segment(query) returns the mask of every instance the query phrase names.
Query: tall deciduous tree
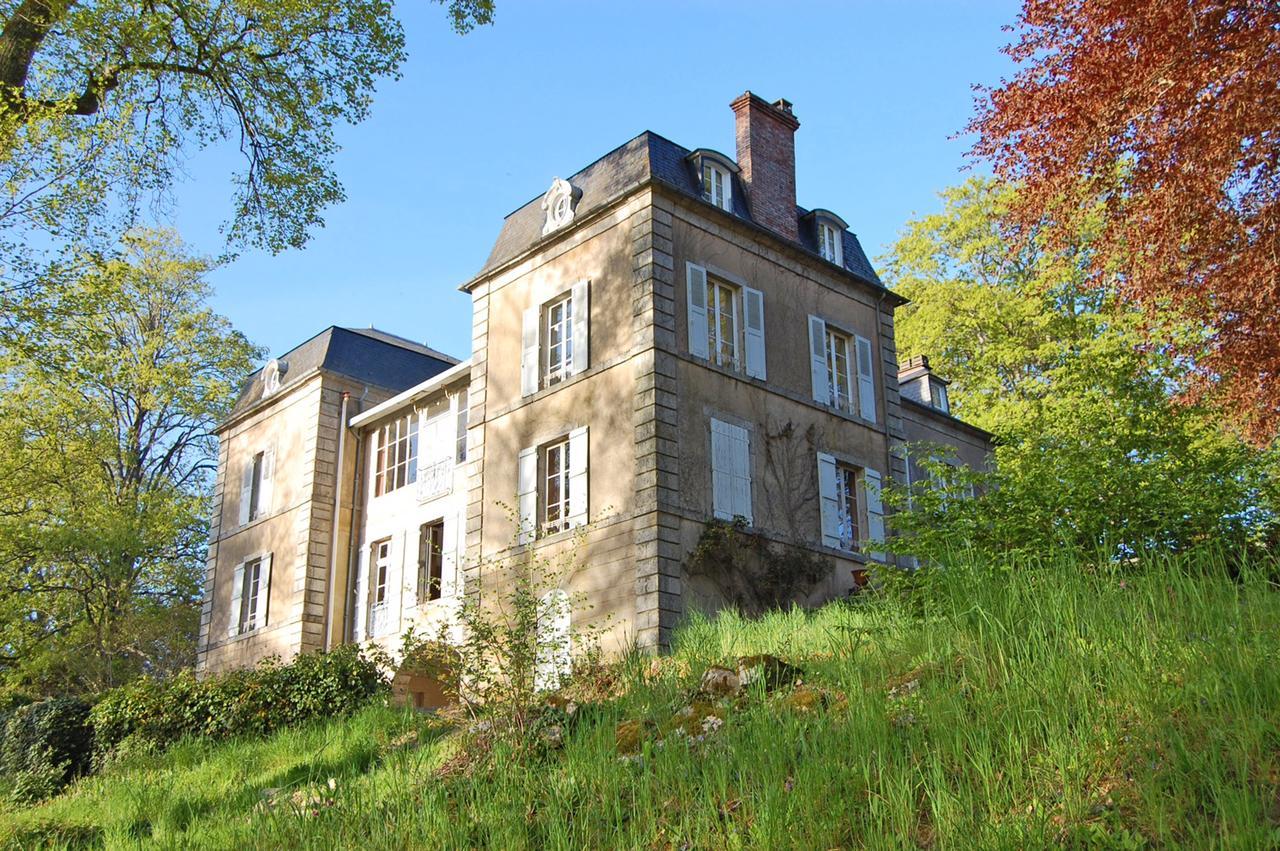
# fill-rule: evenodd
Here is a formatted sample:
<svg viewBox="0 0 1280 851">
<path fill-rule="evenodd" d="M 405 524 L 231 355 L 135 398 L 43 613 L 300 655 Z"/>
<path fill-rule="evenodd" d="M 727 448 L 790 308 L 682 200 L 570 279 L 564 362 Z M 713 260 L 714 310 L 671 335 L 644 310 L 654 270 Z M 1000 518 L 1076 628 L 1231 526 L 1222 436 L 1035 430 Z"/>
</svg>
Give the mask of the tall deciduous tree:
<svg viewBox="0 0 1280 851">
<path fill-rule="evenodd" d="M 0 347 L 0 610 L 0 667 L 11 683 L 39 690 L 97 690 L 143 671 L 163 672 L 191 660 L 207 530 L 207 495 L 216 459 L 213 426 L 228 413 L 242 378 L 259 352 L 206 306 L 208 261 L 189 255 L 172 232 L 133 232 L 115 257 L 86 259 L 90 273 L 47 288 L 22 303 L 24 312 Z"/>
<path fill-rule="evenodd" d="M 303 244 L 325 207 L 344 198 L 333 168 L 335 123 L 366 119 L 377 81 L 396 75 L 405 57 L 403 33 L 387 0 L 9 0 L 0 3 L 0 257 L 10 288 L 43 267 L 24 253 L 34 232 L 55 242 L 116 235 L 145 199 L 161 197 L 191 150 L 222 139 L 239 146 L 245 165 L 237 177 L 230 231 L 233 239 L 275 250 Z M 453 28 L 460 32 L 492 20 L 493 0 L 438 0 L 446 3 Z"/>
<path fill-rule="evenodd" d="M 1205 323 L 1208 332 L 1182 352 L 1195 358 L 1189 388 L 1192 398 L 1219 397 L 1259 441 L 1273 439 L 1280 425 L 1280 225 L 1280 7 L 1272 0 L 1103 0 L 1026 0 L 1018 25 L 1018 40 L 1004 50 L 1021 66 L 1014 77 L 982 93 L 970 130 L 980 135 L 973 152 L 991 159 L 999 176 L 1024 186 L 1011 211 L 1023 228 L 1045 225 L 1040 234 L 1054 250 L 1068 247 L 1099 202 L 1105 212 L 1088 269 L 1091 282 L 1114 284 L 1124 299 L 1142 305 L 1153 315 L 1172 307 Z"/>
<path fill-rule="evenodd" d="M 951 384 L 950 400 L 957 415 L 997 435 L 996 470 L 977 500 L 952 499 L 918 486 L 913 512 L 897 519 L 926 552 L 948 544 L 969 544 L 996 552 L 1022 548 L 1041 553 L 1069 550 L 1093 555 L 1097 549 L 1182 548 L 1213 540 L 1263 543 L 1280 535 L 1280 450 L 1256 450 L 1202 406 L 1176 404 L 1171 396 L 1188 367 L 1166 347 L 1143 344 L 1143 314 L 1122 305 L 1104 290 L 1087 286 L 1093 236 L 1102 228 L 1098 215 L 1088 219 L 1068 251 L 1047 251 L 1038 234 L 1016 242 L 1007 215 L 1019 202 L 1014 192 L 994 182 L 976 179 L 944 193 L 944 211 L 910 222 L 883 262 L 886 281 L 913 301 L 898 312 L 895 325 L 901 358 L 923 353 Z"/>
</svg>

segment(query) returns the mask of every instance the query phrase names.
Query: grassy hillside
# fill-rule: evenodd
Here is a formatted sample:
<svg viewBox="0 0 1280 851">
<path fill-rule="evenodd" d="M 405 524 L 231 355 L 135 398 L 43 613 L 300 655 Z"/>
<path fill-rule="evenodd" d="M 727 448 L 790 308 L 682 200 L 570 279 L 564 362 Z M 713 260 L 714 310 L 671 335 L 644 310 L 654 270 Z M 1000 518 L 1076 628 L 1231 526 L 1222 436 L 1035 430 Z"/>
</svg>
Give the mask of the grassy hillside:
<svg viewBox="0 0 1280 851">
<path fill-rule="evenodd" d="M 1260 575 L 1231 580 L 1219 566 L 1203 562 L 1153 565 L 1125 576 L 1060 564 L 1012 573 L 954 570 L 924 593 L 831 605 L 815 613 L 783 612 L 751 623 L 732 616 L 692 622 L 680 632 L 676 652 L 659 663 L 636 658 L 595 676 L 588 689 L 604 697 L 577 710 L 559 748 L 534 749 L 517 760 L 501 748 L 467 768 L 456 731 L 443 721 L 375 706 L 350 719 L 222 745 L 183 744 L 158 757 L 131 757 L 42 806 L 0 814 L 0 842 L 17 847 L 489 847 L 762 848 L 905 847 L 967 848 L 1205 846 L 1280 847 L 1280 597 Z M 706 665 L 761 651 L 776 654 L 804 668 L 806 685 L 706 707 L 724 722 L 698 742 L 661 732 L 686 705 Z M 640 733 L 638 756 L 620 760 L 617 725 Z"/>
</svg>

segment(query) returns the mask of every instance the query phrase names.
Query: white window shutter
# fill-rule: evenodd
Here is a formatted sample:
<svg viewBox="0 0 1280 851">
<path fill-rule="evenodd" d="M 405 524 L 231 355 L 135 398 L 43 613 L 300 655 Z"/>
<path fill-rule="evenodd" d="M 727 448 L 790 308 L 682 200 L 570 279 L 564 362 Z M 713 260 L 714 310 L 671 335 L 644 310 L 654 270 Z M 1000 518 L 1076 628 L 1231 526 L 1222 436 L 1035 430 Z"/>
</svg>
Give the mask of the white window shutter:
<svg viewBox="0 0 1280 851">
<path fill-rule="evenodd" d="M 233 638 L 240 634 L 240 613 L 242 602 L 242 597 L 245 563 L 236 564 L 233 573 L 231 602 L 229 616 L 228 637 Z"/>
<path fill-rule="evenodd" d="M 687 266 L 688 336 L 690 355 L 704 359 L 709 356 L 706 295 L 707 289 L 706 272 L 704 268 L 690 262 Z"/>
<path fill-rule="evenodd" d="M 257 602 L 257 610 L 254 615 L 255 625 L 259 628 L 266 627 L 269 611 L 269 607 L 273 554 L 268 554 L 262 558 L 259 575 Z"/>
<path fill-rule="evenodd" d="M 817 456 L 822 542 L 825 547 L 840 548 L 841 544 L 839 527 L 840 521 L 837 491 L 837 468 L 835 458 L 829 454 L 818 452 Z"/>
<path fill-rule="evenodd" d="M 885 530 L 881 492 L 882 479 L 880 472 L 869 468 L 864 470 L 863 476 L 865 501 L 868 524 L 868 541 L 875 543 L 883 543 L 885 539 Z M 875 552 L 872 557 L 880 561 L 886 561 L 886 555 L 882 552 Z"/>
<path fill-rule="evenodd" d="M 572 374 L 583 373 L 589 366 L 589 319 L 590 315 L 589 298 L 590 282 L 586 279 L 573 284 L 571 295 L 573 315 L 572 326 L 572 339 L 573 351 Z"/>
<path fill-rule="evenodd" d="M 262 473 L 259 492 L 258 509 L 259 516 L 268 516 L 272 511 L 272 503 L 274 484 L 274 472 L 276 452 L 274 448 L 269 448 L 263 452 Z"/>
<path fill-rule="evenodd" d="M 874 422 L 876 421 L 875 382 L 874 378 L 873 353 L 871 341 L 858 335 L 856 340 L 859 404 L 859 413 L 862 418 Z"/>
<path fill-rule="evenodd" d="M 811 360 L 811 386 L 813 399 L 823 405 L 829 405 L 831 401 L 831 392 L 827 366 L 826 347 L 826 328 L 825 321 L 817 316 L 809 315 L 808 319 Z"/>
<path fill-rule="evenodd" d="M 243 526 L 251 521 L 250 512 L 252 496 L 254 469 L 254 457 L 250 456 L 245 462 L 242 472 L 242 483 L 240 495 L 238 525 Z"/>
<path fill-rule="evenodd" d="M 459 543 L 459 523 L 452 518 L 446 517 L 443 522 L 441 573 L 441 597 L 447 597 L 455 595 L 459 589 L 458 565 Z"/>
<path fill-rule="evenodd" d="M 554 690 L 560 687 L 562 683 L 571 673 L 572 666 L 571 645 L 571 598 L 565 590 L 553 589 L 539 599 L 537 614 L 537 644 L 535 655 L 534 688 L 539 691 Z"/>
<path fill-rule="evenodd" d="M 714 517 L 718 519 L 732 519 L 731 493 L 730 446 L 731 439 L 727 433 L 727 425 L 712 417 L 711 424 L 712 499 Z"/>
<path fill-rule="evenodd" d="M 581 427 L 569 433 L 569 459 L 570 465 L 568 486 L 569 506 L 568 527 L 573 528 L 586 525 L 588 516 L 588 484 L 589 450 L 588 427 Z"/>
<path fill-rule="evenodd" d="M 540 308 L 532 307 L 525 310 L 523 316 L 521 370 L 521 391 L 523 397 L 537 393 L 540 366 L 539 349 L 539 340 Z"/>
<path fill-rule="evenodd" d="M 744 517 L 749 524 L 753 524 L 751 481 L 751 461 L 748 432 L 745 428 L 733 427 L 736 432 L 733 444 L 734 450 L 734 515 Z"/>
<path fill-rule="evenodd" d="M 745 325 L 746 371 L 747 376 L 762 380 L 766 380 L 766 356 L 763 296 L 762 291 L 744 287 Z"/>
<path fill-rule="evenodd" d="M 538 452 L 536 447 L 530 447 L 520 451 L 518 459 L 518 502 L 519 520 L 518 543 L 523 544 L 529 543 L 534 539 L 536 530 L 537 498 L 537 468 Z"/>
</svg>

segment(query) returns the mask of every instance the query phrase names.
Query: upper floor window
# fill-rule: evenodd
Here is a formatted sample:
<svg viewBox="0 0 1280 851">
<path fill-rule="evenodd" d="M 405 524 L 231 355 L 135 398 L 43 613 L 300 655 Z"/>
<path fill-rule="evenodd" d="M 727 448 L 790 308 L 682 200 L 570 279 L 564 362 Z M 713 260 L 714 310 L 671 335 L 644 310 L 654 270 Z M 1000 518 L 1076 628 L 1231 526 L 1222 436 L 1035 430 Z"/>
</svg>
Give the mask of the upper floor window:
<svg viewBox="0 0 1280 851">
<path fill-rule="evenodd" d="M 842 247 L 843 237 L 842 231 L 829 221 L 822 220 L 818 221 L 818 236 L 819 250 L 822 257 L 838 265 L 843 265 Z"/>
<path fill-rule="evenodd" d="M 825 546 L 852 552 L 867 542 L 878 543 L 884 540 L 883 506 L 880 495 L 881 476 L 878 471 L 840 461 L 830 454 L 821 452 L 817 454 L 822 540 Z"/>
<path fill-rule="evenodd" d="M 391 540 L 387 539 L 372 544 L 368 599 L 368 628 L 365 633 L 370 636 L 378 636 L 386 634 L 390 629 L 392 622 L 390 615 L 390 598 L 391 580 L 390 574 L 391 562 Z"/>
<path fill-rule="evenodd" d="M 417 599 L 421 602 L 440 599 L 442 595 L 444 548 L 444 520 L 437 521 L 420 526 L 419 546 L 418 550 Z"/>
<path fill-rule="evenodd" d="M 728 211 L 732 211 L 732 185 L 729 171 L 719 164 L 704 159 L 702 165 L 703 196 L 716 206 Z"/>
<path fill-rule="evenodd" d="M 375 496 L 380 496 L 417 481 L 418 461 L 418 419 L 416 414 L 409 414 L 382 426 L 376 433 L 377 447 L 375 459 Z"/>
<path fill-rule="evenodd" d="M 930 399 L 933 407 L 938 410 L 949 414 L 950 410 L 947 386 L 940 381 L 930 379 L 929 384 Z"/>
<path fill-rule="evenodd" d="M 274 478 L 275 452 L 271 448 L 256 453 L 247 460 L 242 470 L 242 484 L 240 496 L 239 525 L 243 525 L 270 514 Z"/>
<path fill-rule="evenodd" d="M 572 431 L 567 435 L 520 452 L 518 460 L 519 543 L 527 543 L 540 534 L 552 534 L 585 524 L 587 516 L 588 430 L 584 427 Z"/>
<path fill-rule="evenodd" d="M 522 338 L 521 379 L 522 396 L 530 395 L 584 371 L 588 367 L 589 351 L 589 281 L 582 280 L 544 304 L 527 309 L 524 316 Z"/>
<path fill-rule="evenodd" d="M 228 635 L 233 637 L 247 633 L 266 625 L 268 612 L 272 555 L 268 554 L 254 557 L 236 566 L 233 577 Z"/>
<path fill-rule="evenodd" d="M 689 262 L 687 266 L 687 291 L 690 353 L 715 364 L 762 380 L 766 378 L 765 355 L 765 334 L 763 294 L 758 290 L 730 282 L 719 276 L 709 275 L 704 267 Z"/>
<path fill-rule="evenodd" d="M 872 346 L 869 339 L 837 330 L 820 317 L 809 315 L 812 395 L 814 400 L 822 404 L 853 413 L 870 422 L 876 422 L 875 375 Z"/>
<path fill-rule="evenodd" d="M 464 391 L 458 401 L 458 408 L 456 418 L 455 463 L 464 463 L 467 459 L 467 437 L 469 417 L 469 402 L 468 393 Z"/>
</svg>

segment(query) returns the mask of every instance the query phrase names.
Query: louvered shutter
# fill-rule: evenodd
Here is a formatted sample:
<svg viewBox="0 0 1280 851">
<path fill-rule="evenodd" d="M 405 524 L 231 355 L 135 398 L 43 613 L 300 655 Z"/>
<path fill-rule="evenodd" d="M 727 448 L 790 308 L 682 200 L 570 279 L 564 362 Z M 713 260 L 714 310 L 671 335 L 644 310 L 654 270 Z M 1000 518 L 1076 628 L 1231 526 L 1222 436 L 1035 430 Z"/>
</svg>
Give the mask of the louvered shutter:
<svg viewBox="0 0 1280 851">
<path fill-rule="evenodd" d="M 258 517 L 268 516 L 272 511 L 275 460 L 276 454 L 274 448 L 268 448 L 263 454 L 261 481 L 259 488 L 258 509 Z"/>
<path fill-rule="evenodd" d="M 858 336 L 856 342 L 858 380 L 859 410 L 860 416 L 864 419 L 875 422 L 876 416 L 875 388 L 872 345 L 868 339 Z"/>
<path fill-rule="evenodd" d="M 240 634 L 240 621 L 245 563 L 236 564 L 233 572 L 232 591 L 228 627 L 228 637 L 233 638 Z"/>
<path fill-rule="evenodd" d="M 589 451 L 588 430 L 586 426 L 570 431 L 569 440 L 569 478 L 568 482 L 569 514 L 567 519 L 569 528 L 586 525 L 588 516 L 588 483 Z"/>
<path fill-rule="evenodd" d="M 254 456 L 249 456 L 242 470 L 242 484 L 240 494 L 238 525 L 243 526 L 250 522 L 251 518 L 250 513 L 252 497 L 254 470 Z"/>
<path fill-rule="evenodd" d="M 828 375 L 826 351 L 826 326 L 824 320 L 811 314 L 808 318 L 811 361 L 811 386 L 813 399 L 823 405 L 831 405 L 831 393 Z"/>
<path fill-rule="evenodd" d="M 590 315 L 589 304 L 589 281 L 583 280 L 573 284 L 571 295 L 573 315 L 572 323 L 573 347 L 572 374 L 583 373 L 589 366 L 589 319 Z"/>
<path fill-rule="evenodd" d="M 532 395 L 538 391 L 539 367 L 539 333 L 540 311 L 539 307 L 532 307 L 525 310 L 523 315 L 521 369 L 521 390 L 522 396 Z"/>
<path fill-rule="evenodd" d="M 519 518 L 518 543 L 523 544 L 529 543 L 534 539 L 536 531 L 537 497 L 537 466 L 538 452 L 536 447 L 530 447 L 520 451 L 518 459 L 518 502 Z"/>
<path fill-rule="evenodd" d="M 727 433 L 728 425 L 714 418 L 711 421 L 712 498 L 713 514 L 717 519 L 732 519 L 731 488 L 731 438 Z"/>
<path fill-rule="evenodd" d="M 734 478 L 734 516 L 744 517 L 749 525 L 753 523 L 751 488 L 751 472 L 749 438 L 746 428 L 732 427 L 736 433 L 733 444 Z"/>
<path fill-rule="evenodd" d="M 687 263 L 688 340 L 691 356 L 707 359 L 708 355 L 708 336 L 706 295 L 707 291 L 706 272 L 704 268 L 692 263 Z"/>
<path fill-rule="evenodd" d="M 745 328 L 746 374 L 750 377 L 766 380 L 766 356 L 763 295 L 761 291 L 744 287 L 743 291 L 745 307 Z"/>
<path fill-rule="evenodd" d="M 550 590 L 539 599 L 537 611 L 537 644 L 535 655 L 534 688 L 539 691 L 558 689 L 562 682 L 571 672 L 572 665 L 571 650 L 571 599 L 566 591 L 559 589 Z"/>
<path fill-rule="evenodd" d="M 257 604 L 258 608 L 254 615 L 254 622 L 257 628 L 265 627 L 268 619 L 270 596 L 273 555 L 269 554 L 262 557 L 258 583 Z"/>
<path fill-rule="evenodd" d="M 837 467 L 835 458 L 829 454 L 818 452 L 817 457 L 822 543 L 826 547 L 840 548 L 841 544 L 839 527 L 840 523 L 840 510 L 837 493 Z"/>
<path fill-rule="evenodd" d="M 885 539 L 885 531 L 881 493 L 882 478 L 880 472 L 872 469 L 866 469 L 863 474 L 865 502 L 868 522 L 868 541 L 874 544 L 883 543 Z M 872 557 L 880 561 L 886 561 L 886 554 L 882 552 L 875 552 Z"/>
</svg>

